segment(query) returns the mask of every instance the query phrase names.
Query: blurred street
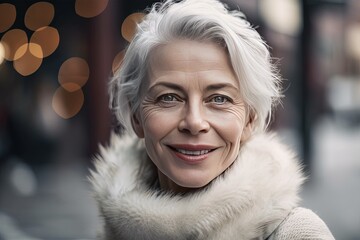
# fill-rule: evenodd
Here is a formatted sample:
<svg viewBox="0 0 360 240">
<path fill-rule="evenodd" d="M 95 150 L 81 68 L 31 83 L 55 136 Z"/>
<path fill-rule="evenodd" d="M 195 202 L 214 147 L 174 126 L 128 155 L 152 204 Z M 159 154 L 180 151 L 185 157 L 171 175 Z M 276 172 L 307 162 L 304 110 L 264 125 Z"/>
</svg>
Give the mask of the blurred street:
<svg viewBox="0 0 360 240">
<path fill-rule="evenodd" d="M 6 240 L 55 239 L 94 239 L 96 235 L 97 219 L 97 212 L 95 204 L 91 197 L 89 188 L 86 178 L 86 170 L 84 166 L 68 165 L 64 166 L 52 166 L 45 169 L 37 169 L 38 186 L 33 195 L 20 197 L 17 189 L 12 188 L 12 183 L 2 187 L 1 195 L 0 218 L 0 240 Z"/>
<path fill-rule="evenodd" d="M 342 125 L 329 119 L 325 119 L 318 124 L 314 130 L 314 149 L 313 170 L 310 182 L 306 184 L 302 194 L 303 198 L 303 206 L 310 208 L 319 215 L 327 224 L 333 233 L 336 239 L 347 240 L 360 240 L 360 135 L 360 125 L 351 127 Z"/>
</svg>

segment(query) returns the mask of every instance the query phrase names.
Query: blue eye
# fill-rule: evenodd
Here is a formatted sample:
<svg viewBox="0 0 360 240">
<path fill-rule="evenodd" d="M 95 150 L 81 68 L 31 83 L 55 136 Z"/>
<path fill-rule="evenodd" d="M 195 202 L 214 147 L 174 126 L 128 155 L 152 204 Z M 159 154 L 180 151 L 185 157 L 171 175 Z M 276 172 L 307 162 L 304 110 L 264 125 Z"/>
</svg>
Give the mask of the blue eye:
<svg viewBox="0 0 360 240">
<path fill-rule="evenodd" d="M 177 101 L 177 98 L 174 96 L 170 94 L 165 94 L 159 97 L 159 99 L 160 101 L 167 102 Z"/>
<path fill-rule="evenodd" d="M 211 101 L 212 102 L 218 104 L 223 104 L 229 101 L 229 99 L 227 97 L 223 96 L 216 96 L 212 98 Z"/>
</svg>

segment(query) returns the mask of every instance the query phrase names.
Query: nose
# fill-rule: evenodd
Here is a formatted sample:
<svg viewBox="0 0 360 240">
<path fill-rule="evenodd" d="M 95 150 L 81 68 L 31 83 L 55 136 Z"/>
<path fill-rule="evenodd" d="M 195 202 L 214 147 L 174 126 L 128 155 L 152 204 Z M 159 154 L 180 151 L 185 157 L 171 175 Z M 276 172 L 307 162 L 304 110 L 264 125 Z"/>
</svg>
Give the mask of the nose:
<svg viewBox="0 0 360 240">
<path fill-rule="evenodd" d="M 187 104 L 187 106 L 184 112 L 184 114 L 182 118 L 179 123 L 178 129 L 182 132 L 188 133 L 192 135 L 197 135 L 201 133 L 205 133 L 209 131 L 210 127 L 210 125 L 204 113 L 204 110 L 201 104 Z"/>
</svg>

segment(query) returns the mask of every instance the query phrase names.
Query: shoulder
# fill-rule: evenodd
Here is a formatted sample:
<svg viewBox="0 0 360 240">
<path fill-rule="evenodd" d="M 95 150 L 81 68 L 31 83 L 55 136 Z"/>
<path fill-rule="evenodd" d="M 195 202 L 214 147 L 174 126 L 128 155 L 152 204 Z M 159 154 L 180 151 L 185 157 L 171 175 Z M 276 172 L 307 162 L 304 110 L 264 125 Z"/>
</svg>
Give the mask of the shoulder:
<svg viewBox="0 0 360 240">
<path fill-rule="evenodd" d="M 312 211 L 308 209 L 299 207 L 292 210 L 271 236 L 269 239 L 274 240 L 290 239 L 294 239 L 321 240 L 333 240 L 334 238 L 329 229 L 320 217 Z"/>
</svg>

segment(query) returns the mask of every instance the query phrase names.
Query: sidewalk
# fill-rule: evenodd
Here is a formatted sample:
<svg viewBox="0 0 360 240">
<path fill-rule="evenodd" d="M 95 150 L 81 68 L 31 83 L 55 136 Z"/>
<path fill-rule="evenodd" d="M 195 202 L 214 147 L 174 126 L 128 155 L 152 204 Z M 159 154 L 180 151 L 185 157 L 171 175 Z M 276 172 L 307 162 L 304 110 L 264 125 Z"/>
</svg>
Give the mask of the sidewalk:
<svg viewBox="0 0 360 240">
<path fill-rule="evenodd" d="M 36 169 L 37 179 L 38 184 L 34 195 L 22 196 L 9 183 L 5 188 L 3 183 L 0 198 L 0 240 L 31 240 L 35 239 L 54 240 L 63 240 L 67 239 L 76 240 L 95 239 L 96 235 L 96 230 L 99 225 L 97 215 L 97 208 L 95 203 L 91 196 L 89 185 L 86 178 L 87 172 L 84 166 L 69 165 L 65 166 L 51 166 L 41 169 Z"/>
</svg>

